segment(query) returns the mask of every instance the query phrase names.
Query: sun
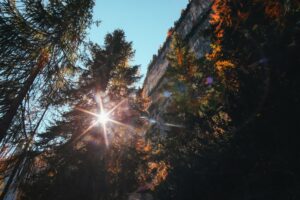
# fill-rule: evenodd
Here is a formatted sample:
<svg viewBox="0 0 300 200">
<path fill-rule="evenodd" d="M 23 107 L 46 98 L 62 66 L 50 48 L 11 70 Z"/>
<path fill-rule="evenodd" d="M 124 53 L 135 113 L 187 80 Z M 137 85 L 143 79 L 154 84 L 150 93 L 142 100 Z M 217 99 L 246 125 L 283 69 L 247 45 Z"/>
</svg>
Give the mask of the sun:
<svg viewBox="0 0 300 200">
<path fill-rule="evenodd" d="M 122 104 L 127 101 L 124 99 L 112 108 L 106 112 L 104 109 L 101 97 L 98 93 L 96 96 L 98 100 L 98 102 L 97 100 L 99 112 L 97 113 L 92 112 L 78 107 L 75 107 L 75 109 L 90 115 L 96 118 L 96 120 L 82 133 L 80 135 L 75 141 L 79 140 L 81 138 L 92 129 L 92 128 L 97 126 L 97 124 L 101 124 L 103 130 L 103 134 L 106 146 L 108 147 L 109 144 L 107 134 L 107 122 L 112 122 L 109 124 L 114 124 L 124 126 L 132 129 L 132 127 L 126 124 L 124 124 L 121 122 L 112 119 L 110 115 Z"/>
<path fill-rule="evenodd" d="M 97 118 L 99 123 L 105 124 L 110 120 L 108 114 L 105 112 L 103 111 L 99 114 L 98 114 Z"/>
</svg>

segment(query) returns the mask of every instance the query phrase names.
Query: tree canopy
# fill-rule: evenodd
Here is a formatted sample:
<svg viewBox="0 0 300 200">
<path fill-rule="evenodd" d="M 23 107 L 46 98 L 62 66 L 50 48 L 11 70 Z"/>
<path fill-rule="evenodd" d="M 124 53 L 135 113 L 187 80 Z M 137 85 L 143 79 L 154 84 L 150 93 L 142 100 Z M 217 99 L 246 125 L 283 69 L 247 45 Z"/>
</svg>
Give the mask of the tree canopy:
<svg viewBox="0 0 300 200">
<path fill-rule="evenodd" d="M 198 57 L 188 35 L 184 38 L 177 26 L 169 31 L 166 46 L 155 59 L 165 59 L 168 67 L 149 97 L 143 88 L 137 88 L 137 82 L 141 77 L 138 65 L 131 64 L 135 54 L 132 42 L 127 41 L 125 32 L 119 29 L 107 34 L 102 45 L 85 40 L 86 30 L 92 23 L 92 10 L 94 2 L 90 0 L 35 1 L 31 0 L 0 0 L 0 177 L 1 199 L 58 199 L 118 200 L 133 199 L 201 199 L 205 200 L 224 199 L 236 200 L 243 199 L 273 200 L 278 199 L 299 199 L 300 179 L 298 127 L 299 121 L 299 59 L 300 5 L 297 0 L 284 1 L 242 0 L 238 1 L 218 0 L 211 1 L 209 13 L 201 18 L 200 22 L 206 21 L 209 25 L 205 30 L 210 47 L 204 56 Z M 195 23 L 192 32 L 201 25 Z M 198 5 L 196 0 L 189 2 Z"/>
</svg>

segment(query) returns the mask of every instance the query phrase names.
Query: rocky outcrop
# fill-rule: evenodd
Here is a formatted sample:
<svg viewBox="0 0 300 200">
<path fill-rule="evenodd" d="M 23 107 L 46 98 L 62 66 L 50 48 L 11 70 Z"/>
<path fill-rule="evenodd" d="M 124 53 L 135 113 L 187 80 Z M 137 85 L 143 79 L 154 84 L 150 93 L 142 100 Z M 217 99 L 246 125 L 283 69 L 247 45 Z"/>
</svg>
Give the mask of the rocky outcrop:
<svg viewBox="0 0 300 200">
<path fill-rule="evenodd" d="M 158 51 L 158 55 L 153 56 L 153 59 L 148 68 L 148 70 L 143 87 L 143 93 L 150 98 L 151 102 L 150 106 L 148 110 L 150 115 L 149 117 L 155 126 L 160 129 L 161 137 L 170 127 L 165 125 L 164 119 L 161 117 L 163 113 L 166 113 L 167 106 L 171 100 L 171 93 L 162 89 L 168 81 L 167 77 L 165 75 L 166 70 L 169 66 L 169 62 L 167 58 L 167 55 L 170 50 L 172 33 L 176 32 L 189 46 L 191 50 L 193 50 L 197 58 L 203 57 L 210 49 L 210 40 L 211 26 L 209 22 L 212 0 L 191 0 L 186 9 L 182 11 L 182 14 L 179 20 L 175 22 L 175 26 L 169 30 L 167 39 L 163 45 Z"/>
<path fill-rule="evenodd" d="M 143 86 L 144 94 L 151 97 L 153 103 L 157 98 L 155 91 L 165 83 L 164 76 L 165 72 L 169 65 L 169 63 L 166 56 L 170 50 L 171 38 L 172 32 L 176 32 L 188 43 L 190 47 L 195 53 L 198 58 L 202 57 L 209 51 L 210 47 L 210 39 L 208 33 L 210 29 L 209 19 L 210 9 L 212 1 L 210 0 L 191 0 L 186 9 L 182 11 L 181 18 L 175 23 L 175 27 L 170 29 L 166 40 L 162 47 L 158 50 L 158 55 L 153 56 L 153 59 L 148 68 L 148 71 Z"/>
</svg>

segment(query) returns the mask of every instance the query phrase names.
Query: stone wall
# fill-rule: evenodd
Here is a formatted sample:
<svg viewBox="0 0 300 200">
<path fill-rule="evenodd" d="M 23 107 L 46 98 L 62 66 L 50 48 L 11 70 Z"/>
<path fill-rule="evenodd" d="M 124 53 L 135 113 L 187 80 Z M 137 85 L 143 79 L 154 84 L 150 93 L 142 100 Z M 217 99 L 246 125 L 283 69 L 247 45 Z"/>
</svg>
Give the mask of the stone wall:
<svg viewBox="0 0 300 200">
<path fill-rule="evenodd" d="M 202 57 L 209 51 L 210 47 L 210 41 L 209 37 L 207 33 L 210 27 L 209 22 L 209 18 L 210 8 L 212 1 L 210 0 L 192 0 L 190 2 L 185 10 L 183 10 L 181 17 L 175 24 L 173 31 L 175 31 L 188 43 L 190 47 L 196 54 L 198 58 Z M 171 38 L 168 37 L 160 50 L 159 49 L 158 55 L 153 57 L 153 61 L 150 63 L 146 77 L 143 86 L 144 94 L 151 97 L 152 102 L 156 102 L 158 97 L 155 91 L 165 82 L 164 77 L 165 72 L 169 65 L 169 63 L 166 57 L 170 49 Z"/>
<path fill-rule="evenodd" d="M 169 65 L 167 55 L 170 50 L 171 41 L 171 37 L 167 37 L 165 42 L 158 52 L 158 56 L 153 56 L 153 59 L 148 68 L 148 70 L 143 87 L 143 94 L 151 98 L 151 103 L 149 109 L 149 115 L 148 117 L 151 127 L 148 131 L 157 132 L 154 130 L 159 130 L 160 138 L 165 138 L 166 134 L 171 127 L 169 120 L 168 122 L 162 117 L 166 112 L 167 106 L 172 99 L 172 95 L 169 91 L 165 91 L 164 86 L 168 81 L 167 77 L 164 75 Z M 210 35 L 211 29 L 209 21 L 209 17 L 211 9 L 212 0 L 191 0 L 187 7 L 182 13 L 181 17 L 175 24 L 173 31 L 176 31 L 195 53 L 197 58 L 200 58 L 210 51 Z"/>
</svg>

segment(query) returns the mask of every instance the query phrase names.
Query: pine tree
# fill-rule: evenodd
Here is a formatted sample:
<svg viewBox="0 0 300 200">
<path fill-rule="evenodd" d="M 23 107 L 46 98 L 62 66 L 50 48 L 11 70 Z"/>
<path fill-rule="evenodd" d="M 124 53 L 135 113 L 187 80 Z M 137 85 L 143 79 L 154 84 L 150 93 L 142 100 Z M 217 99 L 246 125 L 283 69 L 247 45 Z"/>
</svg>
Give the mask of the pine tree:
<svg viewBox="0 0 300 200">
<path fill-rule="evenodd" d="M 16 184 L 21 178 L 27 162 L 35 156 L 29 153 L 32 147 L 32 143 L 35 138 L 47 111 L 52 104 L 57 95 L 64 87 L 68 87 L 68 78 L 72 71 L 76 70 L 76 63 L 79 44 L 82 44 L 85 34 L 85 30 L 90 23 L 93 1 L 51 1 L 44 3 L 40 1 L 10 1 L 4 0 L 0 2 L 0 63 L 1 67 L 0 72 L 0 122 L 1 162 L 1 177 L 7 177 L 4 189 L 1 195 L 2 200 L 10 188 L 11 183 Z"/>
<path fill-rule="evenodd" d="M 131 66 L 130 61 L 134 54 L 131 43 L 126 41 L 124 31 L 116 30 L 112 34 L 108 34 L 105 39 L 105 43 L 103 48 L 98 45 L 91 44 L 91 58 L 86 62 L 87 68 L 80 77 L 78 87 L 68 92 L 68 101 L 73 108 L 64 114 L 62 119 L 56 122 L 44 133 L 39 135 L 40 139 L 37 144 L 43 150 L 32 164 L 33 170 L 23 182 L 21 199 L 31 199 L 33 195 L 38 199 L 119 199 L 137 187 L 135 177 L 135 170 L 138 164 L 137 155 L 135 149 L 134 140 L 139 122 L 139 115 L 132 105 L 135 100 L 131 95 L 133 91 L 132 84 L 139 78 L 137 74 L 138 66 Z M 104 109 L 109 110 L 121 102 L 124 101 L 109 117 L 125 125 L 115 124 L 107 127 L 107 133 L 104 133 L 101 123 L 95 123 L 98 119 L 82 111 L 99 113 L 99 98 L 103 99 Z M 109 146 L 106 146 L 105 134 L 108 134 Z"/>
<path fill-rule="evenodd" d="M 0 88 L 1 95 L 0 102 L 0 114 L 1 118 L 0 129 L 0 139 L 3 143 L 15 136 L 8 129 L 13 125 L 14 119 L 19 112 L 21 106 L 29 92 L 37 89 L 39 85 L 44 85 L 43 90 L 57 92 L 57 82 L 62 80 L 62 74 L 67 70 L 74 69 L 77 57 L 78 46 L 82 43 L 86 28 L 90 23 L 93 1 L 83 1 L 79 0 L 67 1 L 50 1 L 46 3 L 39 1 L 12 1 L 4 0 L 0 2 L 1 15 L 0 16 L 0 63 L 1 67 L 0 72 L 1 81 Z M 39 91 L 41 94 L 45 91 Z"/>
</svg>

